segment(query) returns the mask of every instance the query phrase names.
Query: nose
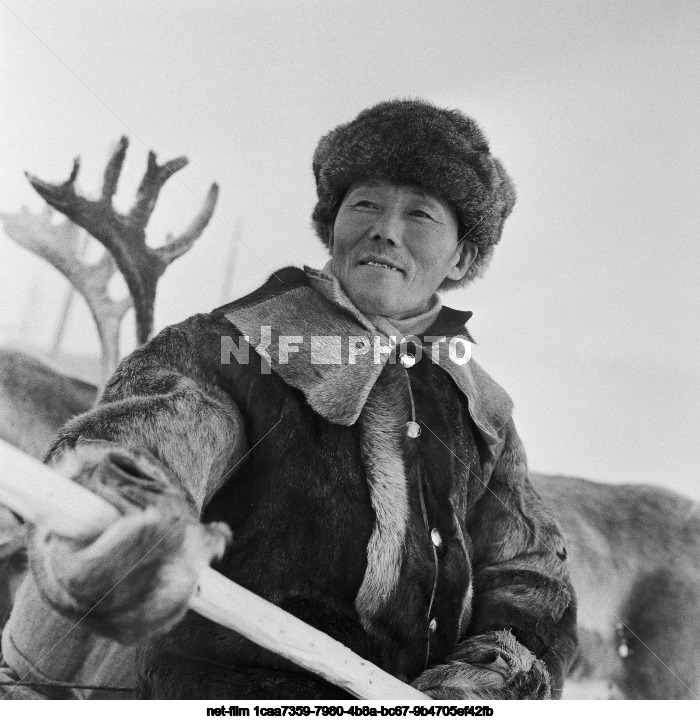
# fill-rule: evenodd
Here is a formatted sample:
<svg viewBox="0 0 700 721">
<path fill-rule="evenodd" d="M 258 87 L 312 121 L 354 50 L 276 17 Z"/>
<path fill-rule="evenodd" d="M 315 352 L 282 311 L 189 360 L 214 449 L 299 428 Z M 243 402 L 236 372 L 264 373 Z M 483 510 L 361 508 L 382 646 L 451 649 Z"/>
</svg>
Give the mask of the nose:
<svg viewBox="0 0 700 721">
<path fill-rule="evenodd" d="M 403 243 L 404 228 L 400 213 L 387 209 L 377 217 L 374 223 L 370 229 L 370 239 L 374 241 L 385 241 L 393 246 L 397 246 Z"/>
</svg>

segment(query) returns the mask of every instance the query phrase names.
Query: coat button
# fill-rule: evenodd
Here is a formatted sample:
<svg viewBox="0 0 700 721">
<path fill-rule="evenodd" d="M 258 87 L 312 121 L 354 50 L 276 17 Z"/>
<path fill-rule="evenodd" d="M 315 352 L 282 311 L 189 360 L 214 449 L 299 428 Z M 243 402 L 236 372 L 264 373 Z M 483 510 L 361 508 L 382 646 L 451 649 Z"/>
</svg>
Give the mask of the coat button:
<svg viewBox="0 0 700 721">
<path fill-rule="evenodd" d="M 434 633 L 436 631 L 437 627 L 437 620 L 438 619 L 434 618 L 429 622 L 429 627 L 430 631 Z"/>
<path fill-rule="evenodd" d="M 411 368 L 415 364 L 416 360 L 415 356 L 409 353 L 402 353 L 399 358 L 400 365 L 405 368 Z"/>
<path fill-rule="evenodd" d="M 415 422 L 411 421 L 406 424 L 406 430 L 408 438 L 417 438 L 421 433 L 421 429 L 419 424 Z"/>
<path fill-rule="evenodd" d="M 443 542 L 440 534 L 437 528 L 433 528 L 431 531 L 431 538 L 432 542 L 435 547 L 441 547 Z"/>
</svg>

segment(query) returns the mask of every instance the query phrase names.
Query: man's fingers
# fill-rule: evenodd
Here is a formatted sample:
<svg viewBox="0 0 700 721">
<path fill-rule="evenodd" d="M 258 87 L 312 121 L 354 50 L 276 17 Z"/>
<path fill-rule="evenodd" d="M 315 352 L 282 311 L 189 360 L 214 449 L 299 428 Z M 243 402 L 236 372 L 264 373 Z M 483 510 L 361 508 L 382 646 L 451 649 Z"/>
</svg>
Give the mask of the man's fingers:
<svg viewBox="0 0 700 721">
<path fill-rule="evenodd" d="M 207 567 L 214 560 L 220 560 L 223 556 L 233 537 L 232 531 L 227 524 L 220 522 L 214 522 L 205 525 L 199 524 L 188 524 L 185 545 L 187 557 L 199 565 L 202 561 Z"/>
<path fill-rule="evenodd" d="M 8 557 L 14 553 L 26 543 L 25 530 L 25 526 L 11 510 L 0 504 L 0 560 Z"/>
<path fill-rule="evenodd" d="M 130 514 L 119 519 L 92 543 L 81 548 L 74 542 L 50 536 L 41 539 L 50 575 L 67 589 L 84 598 L 92 594 L 99 595 L 108 591 L 123 579 L 137 571 L 153 566 L 165 555 L 173 553 L 182 540 L 183 528 L 172 527 L 172 519 L 165 519 L 155 510 L 149 509 L 143 512 Z"/>
<path fill-rule="evenodd" d="M 152 552 L 157 553 L 166 551 L 179 544 L 184 529 L 176 518 L 166 517 L 153 508 L 148 508 L 142 512 L 130 514 L 118 520 L 91 544 L 76 554 L 77 560 L 85 562 L 109 559 L 112 552 L 123 553 L 136 561 Z"/>
</svg>

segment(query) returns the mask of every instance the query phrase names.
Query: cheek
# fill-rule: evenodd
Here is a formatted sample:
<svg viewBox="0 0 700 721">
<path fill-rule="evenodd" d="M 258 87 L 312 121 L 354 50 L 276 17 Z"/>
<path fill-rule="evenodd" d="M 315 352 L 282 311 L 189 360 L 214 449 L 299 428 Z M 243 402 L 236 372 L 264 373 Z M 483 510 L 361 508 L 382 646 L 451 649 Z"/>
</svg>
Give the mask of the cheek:
<svg viewBox="0 0 700 721">
<path fill-rule="evenodd" d="M 430 249 L 423 249 L 423 251 L 412 254 L 417 272 L 421 278 L 427 275 L 432 276 L 440 273 L 444 265 L 445 257 L 430 251 Z"/>
<path fill-rule="evenodd" d="M 423 262 L 436 272 L 440 272 L 445 271 L 452 266 L 455 260 L 459 258 L 459 253 L 456 248 L 456 242 L 448 242 L 442 239 L 432 244 L 423 255 Z"/>
<path fill-rule="evenodd" d="M 348 224 L 341 221 L 336 221 L 333 231 L 333 255 L 343 256 L 347 255 L 352 249 L 355 243 L 352 231 Z"/>
<path fill-rule="evenodd" d="M 413 253 L 414 271 L 412 275 L 411 282 L 415 293 L 420 287 L 422 295 L 430 296 L 438 288 L 446 276 L 451 266 L 452 254 L 446 251 L 440 255 L 433 252 Z"/>
</svg>

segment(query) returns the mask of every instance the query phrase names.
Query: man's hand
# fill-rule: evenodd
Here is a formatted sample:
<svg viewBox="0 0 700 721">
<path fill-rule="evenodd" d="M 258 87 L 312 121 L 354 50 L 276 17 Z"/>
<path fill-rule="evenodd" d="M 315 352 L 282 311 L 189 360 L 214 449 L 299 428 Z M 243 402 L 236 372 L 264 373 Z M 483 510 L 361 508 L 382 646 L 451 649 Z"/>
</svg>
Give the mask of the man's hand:
<svg viewBox="0 0 700 721">
<path fill-rule="evenodd" d="M 0 504 L 0 562 L 14 554 L 25 545 L 26 541 L 25 534 L 25 526 L 17 517 L 14 513 L 4 506 Z"/>
<path fill-rule="evenodd" d="M 453 700 L 470 699 L 496 700 L 503 699 L 551 699 L 551 686 L 548 673 L 543 663 L 539 660 L 508 631 L 504 630 L 475 636 L 460 644 L 459 651 L 451 657 L 450 662 L 428 669 L 410 684 L 435 699 Z"/>
<path fill-rule="evenodd" d="M 96 442 L 81 445 L 57 464 L 57 470 L 71 477 L 115 506 L 123 516 L 88 545 L 54 535 L 41 528 L 32 529 L 30 544 L 31 567 L 42 595 L 62 614 L 124 644 L 139 642 L 150 636 L 166 632 L 185 615 L 200 572 L 223 553 L 231 538 L 229 527 L 221 523 L 202 525 L 192 514 L 194 505 L 165 468 L 147 453 L 130 451 L 109 443 Z"/>
</svg>

